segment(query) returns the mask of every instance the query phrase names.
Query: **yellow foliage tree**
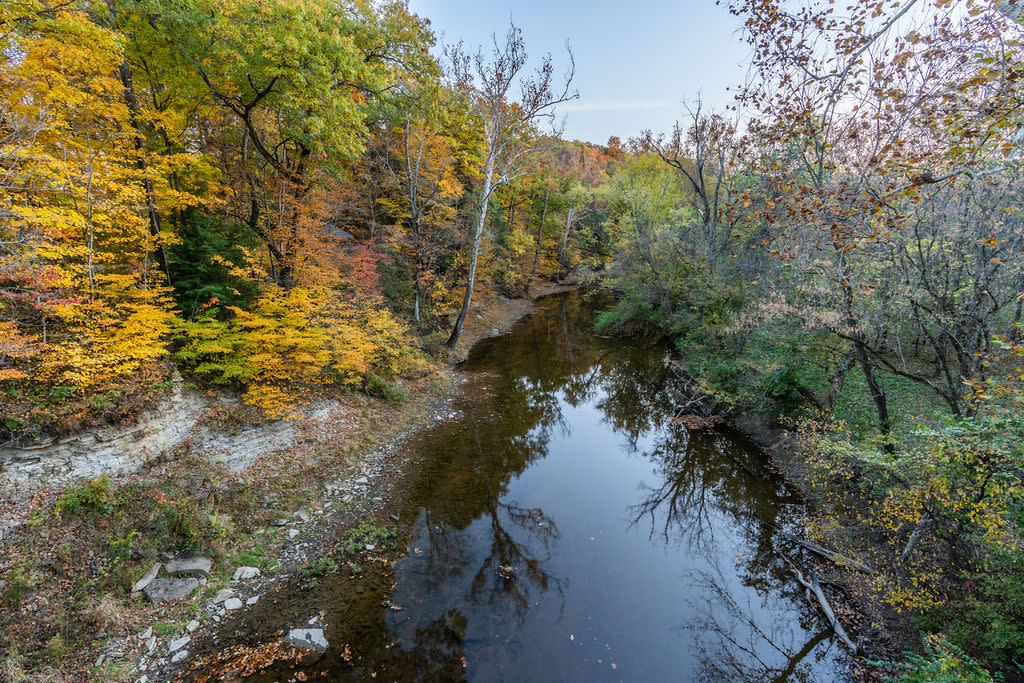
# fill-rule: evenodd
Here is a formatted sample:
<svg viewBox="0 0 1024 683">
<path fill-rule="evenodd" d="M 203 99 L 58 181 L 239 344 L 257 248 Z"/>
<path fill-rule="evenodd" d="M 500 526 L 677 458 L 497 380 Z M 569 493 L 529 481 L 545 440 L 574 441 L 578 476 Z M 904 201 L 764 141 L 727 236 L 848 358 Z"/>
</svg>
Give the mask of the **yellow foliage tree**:
<svg viewBox="0 0 1024 683">
<path fill-rule="evenodd" d="M 288 290 L 271 286 L 248 310 L 232 307 L 233 318 L 227 321 L 218 320 L 217 311 L 209 308 L 205 317 L 181 324 L 178 335 L 182 345 L 175 357 L 182 366 L 196 376 L 211 384 L 244 388 L 243 400 L 269 417 L 280 418 L 294 416 L 294 406 L 305 401 L 305 397 L 330 387 L 360 389 L 370 376 L 376 374 L 392 377 L 417 368 L 421 361 L 408 335 L 407 328 L 374 300 L 348 300 L 338 290 L 320 287 L 294 287 Z"/>
<path fill-rule="evenodd" d="M 143 181 L 118 68 L 123 59 L 119 35 L 93 22 L 85 10 L 71 4 L 44 1 L 4 4 L 0 78 L 0 170 L 6 180 L 0 187 L 0 313 L 15 339 L 33 339 L 32 353 L 5 353 L 7 367 L 4 379 L 64 386 L 65 394 L 102 390 L 109 384 L 137 373 L 143 365 L 167 354 L 166 341 L 173 315 L 161 272 L 150 267 L 155 248 L 144 215 Z M 29 367 L 26 362 L 36 356 L 39 362 Z M 23 406 L 14 413 L 32 412 Z"/>
</svg>

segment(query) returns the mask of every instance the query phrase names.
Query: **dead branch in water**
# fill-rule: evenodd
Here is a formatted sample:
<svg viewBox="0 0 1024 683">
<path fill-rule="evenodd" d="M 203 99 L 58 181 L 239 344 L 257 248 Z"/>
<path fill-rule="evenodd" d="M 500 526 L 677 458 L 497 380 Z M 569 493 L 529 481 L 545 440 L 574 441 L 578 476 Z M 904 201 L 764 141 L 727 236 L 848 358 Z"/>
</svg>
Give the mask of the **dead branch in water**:
<svg viewBox="0 0 1024 683">
<path fill-rule="evenodd" d="M 808 592 L 809 597 L 812 592 L 822 612 L 830 624 L 836 635 L 856 654 L 859 649 L 846 632 L 824 594 L 821 588 L 819 580 L 814 570 L 809 570 L 810 579 L 805 578 L 798 568 L 787 558 L 783 557 L 798 581 Z"/>
<path fill-rule="evenodd" d="M 720 419 L 726 417 L 726 412 L 713 397 L 701 392 L 698 388 L 694 379 L 686 370 L 684 365 L 679 360 L 673 360 L 668 363 L 668 367 L 682 385 L 678 388 L 674 387 L 667 387 L 666 391 L 677 404 L 674 413 L 675 419 L 687 415 L 695 415 L 707 421 Z"/>
</svg>

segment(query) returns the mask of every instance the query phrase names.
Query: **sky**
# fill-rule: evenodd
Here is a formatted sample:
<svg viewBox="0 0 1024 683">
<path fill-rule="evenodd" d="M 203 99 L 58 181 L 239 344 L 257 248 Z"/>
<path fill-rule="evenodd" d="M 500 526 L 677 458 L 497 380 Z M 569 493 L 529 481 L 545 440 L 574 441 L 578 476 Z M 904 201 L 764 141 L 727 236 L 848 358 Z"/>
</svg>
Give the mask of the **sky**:
<svg viewBox="0 0 1024 683">
<path fill-rule="evenodd" d="M 550 52 L 559 71 L 567 65 L 566 40 L 572 46 L 576 62 L 575 84 L 581 98 L 559 109 L 566 116 L 564 137 L 603 144 L 614 134 L 624 140 L 645 130 L 668 131 L 675 120 L 685 115 L 682 103 L 701 96 L 707 106 L 720 110 L 732 102 L 732 92 L 726 89 L 741 82 L 746 74 L 749 51 L 739 36 L 740 21 L 710 0 L 464 0 L 410 0 L 412 11 L 431 20 L 439 44 L 463 41 L 467 48 L 489 43 L 494 32 L 503 38 L 511 20 L 522 29 L 527 48 L 533 62 Z"/>
</svg>

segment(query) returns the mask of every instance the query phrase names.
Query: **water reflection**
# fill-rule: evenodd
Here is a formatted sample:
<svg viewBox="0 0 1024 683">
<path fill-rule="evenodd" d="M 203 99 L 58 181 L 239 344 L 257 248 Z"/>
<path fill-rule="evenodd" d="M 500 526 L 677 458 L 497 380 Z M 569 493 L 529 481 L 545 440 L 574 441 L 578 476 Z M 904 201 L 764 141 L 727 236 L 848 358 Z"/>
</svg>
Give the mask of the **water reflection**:
<svg viewBox="0 0 1024 683">
<path fill-rule="evenodd" d="M 774 543 L 775 530 L 793 522 L 789 515 L 795 502 L 767 469 L 755 448 L 737 448 L 743 437 L 723 431 L 690 431 L 684 426 L 670 424 L 643 455 L 654 463 L 660 482 L 644 488 L 645 499 L 630 508 L 634 525 L 648 524 L 649 538 L 666 544 L 683 543 L 688 551 L 702 554 L 708 565 L 692 583 L 691 615 L 684 627 L 692 634 L 699 660 L 697 673 L 702 680 L 783 681 L 814 681 L 815 664 L 837 654 L 829 648 L 831 633 L 801 602 L 802 588 L 794 584 L 780 563 Z M 714 536 L 722 515 L 731 520 L 728 530 L 741 533 L 748 551 L 736 554 L 734 569 L 742 569 L 738 587 L 713 558 L 722 541 Z M 764 603 L 773 600 L 795 604 L 792 615 L 800 620 L 798 629 L 788 622 L 762 618 Z M 669 382 L 676 376 L 668 373 L 662 381 Z"/>
<path fill-rule="evenodd" d="M 603 339 L 592 333 L 594 306 L 575 293 L 547 299 L 509 334 L 479 343 L 463 367 L 471 375 L 459 407 L 462 417 L 422 433 L 410 445 L 426 462 L 410 496 L 408 518 L 415 518 L 408 556 L 399 563 L 390 602 L 395 606 L 367 628 L 354 663 L 328 658 L 334 678 L 365 678 L 370 671 L 390 680 L 774 680 L 835 680 L 838 655 L 830 637 L 797 586 L 778 563 L 773 530 L 792 527 L 797 508 L 755 450 L 729 430 L 691 433 L 672 422 L 673 404 L 667 385 L 678 380 L 668 369 L 666 349 Z"/>
<path fill-rule="evenodd" d="M 696 607 L 696 615 L 688 626 L 699 646 L 699 678 L 709 681 L 816 681 L 814 664 L 836 654 L 830 646 L 831 630 L 805 615 L 801 618 L 800 629 L 793 629 L 791 625 L 781 621 L 756 619 L 757 607 L 747 594 L 741 604 L 738 596 L 727 588 L 729 582 L 722 576 L 707 571 L 698 585 L 706 595 L 704 604 Z"/>
</svg>

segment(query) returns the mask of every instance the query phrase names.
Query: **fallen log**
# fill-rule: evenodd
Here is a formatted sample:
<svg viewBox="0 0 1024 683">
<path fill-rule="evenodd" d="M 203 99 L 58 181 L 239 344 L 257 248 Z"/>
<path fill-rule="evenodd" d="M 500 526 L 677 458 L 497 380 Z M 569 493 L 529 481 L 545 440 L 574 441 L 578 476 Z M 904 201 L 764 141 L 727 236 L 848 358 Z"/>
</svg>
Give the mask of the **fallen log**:
<svg viewBox="0 0 1024 683">
<path fill-rule="evenodd" d="M 830 624 L 836 635 L 856 654 L 858 649 L 856 645 L 846 632 L 824 594 L 817 576 L 813 570 L 809 570 L 810 580 L 806 578 L 794 564 L 787 559 L 788 563 L 798 582 L 814 595 L 822 612 Z"/>
<path fill-rule="evenodd" d="M 822 547 L 812 542 L 779 531 L 780 536 L 785 539 L 827 559 L 839 565 L 849 567 L 868 574 L 873 574 L 874 570 L 868 566 L 858 561 Z"/>
</svg>

